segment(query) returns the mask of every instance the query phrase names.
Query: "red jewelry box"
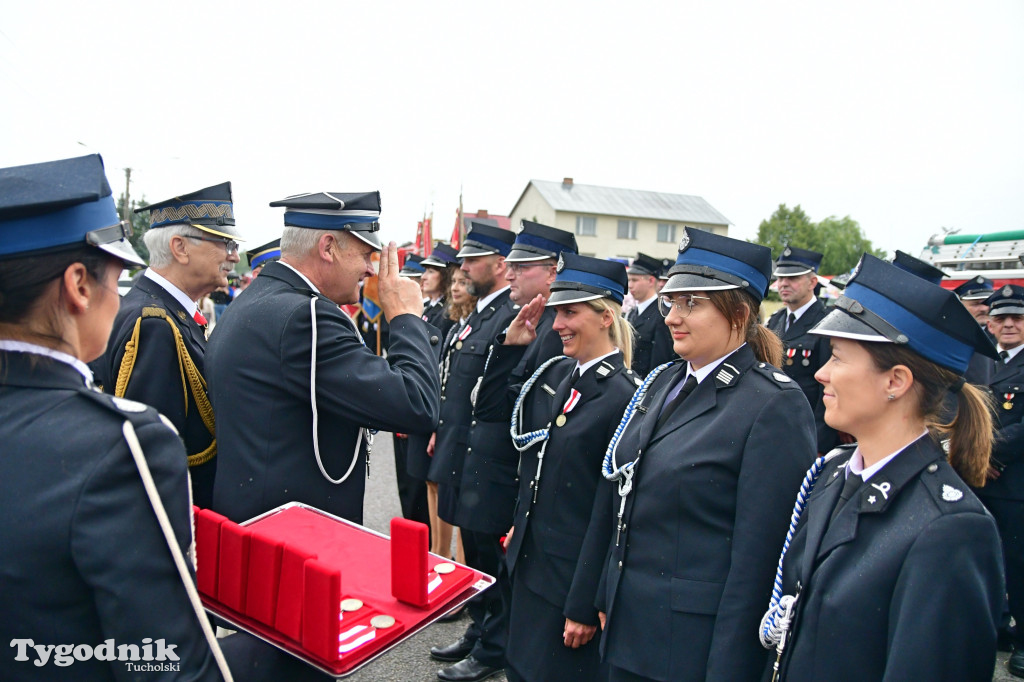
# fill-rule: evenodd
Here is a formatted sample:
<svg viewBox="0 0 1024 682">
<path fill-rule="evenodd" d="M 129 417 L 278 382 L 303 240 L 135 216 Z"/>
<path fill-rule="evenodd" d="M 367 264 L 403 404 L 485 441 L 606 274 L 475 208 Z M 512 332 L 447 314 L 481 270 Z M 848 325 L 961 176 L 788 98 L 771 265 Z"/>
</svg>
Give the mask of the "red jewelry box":
<svg viewBox="0 0 1024 682">
<path fill-rule="evenodd" d="M 203 603 L 210 612 L 288 652 L 334 677 L 345 677 L 493 584 L 495 578 L 427 551 L 428 529 L 424 524 L 395 518 L 391 524 L 392 538 L 294 501 L 239 525 L 210 510 L 195 509 L 197 583 Z"/>
</svg>

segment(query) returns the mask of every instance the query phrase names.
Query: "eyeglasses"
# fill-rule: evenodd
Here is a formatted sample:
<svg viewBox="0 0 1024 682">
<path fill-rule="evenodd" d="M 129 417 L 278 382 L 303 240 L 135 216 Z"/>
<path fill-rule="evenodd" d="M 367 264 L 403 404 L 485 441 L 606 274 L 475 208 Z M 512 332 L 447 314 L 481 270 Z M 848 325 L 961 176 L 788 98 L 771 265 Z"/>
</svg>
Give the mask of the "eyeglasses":
<svg viewBox="0 0 1024 682">
<path fill-rule="evenodd" d="M 672 296 L 666 295 L 660 296 L 658 301 L 659 305 L 659 311 L 663 317 L 667 317 L 673 308 L 682 318 L 686 318 L 692 311 L 696 304 L 696 300 L 704 300 L 711 301 L 709 297 L 687 294 L 677 294 Z"/>
<path fill-rule="evenodd" d="M 554 267 L 550 264 L 546 263 L 508 263 L 508 269 L 514 274 L 519 275 L 525 269 L 536 267 Z"/>
<path fill-rule="evenodd" d="M 190 238 L 199 240 L 222 244 L 225 247 L 227 254 L 237 254 L 239 249 L 239 243 L 233 240 L 218 238 L 198 236 Z"/>
</svg>

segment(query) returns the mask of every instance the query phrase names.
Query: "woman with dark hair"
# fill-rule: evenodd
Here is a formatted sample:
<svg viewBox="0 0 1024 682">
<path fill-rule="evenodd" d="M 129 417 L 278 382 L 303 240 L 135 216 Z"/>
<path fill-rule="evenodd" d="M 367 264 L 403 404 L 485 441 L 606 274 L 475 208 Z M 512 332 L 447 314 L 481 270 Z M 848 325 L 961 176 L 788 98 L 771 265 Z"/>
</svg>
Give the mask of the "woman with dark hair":
<svg viewBox="0 0 1024 682">
<path fill-rule="evenodd" d="M 606 556 L 602 588 L 596 599 L 604 624 L 601 646 L 611 680 L 757 680 L 768 657 L 747 629 L 756 627 L 771 589 L 770 572 L 784 537 L 793 493 L 816 450 L 813 414 L 800 388 L 776 367 L 782 354 L 779 339 L 758 323 L 758 308 L 769 282 L 773 262 L 768 248 L 690 228 L 684 230 L 679 253 L 658 301 L 680 359 L 653 369 L 629 404 L 607 450 L 604 477 L 617 485 L 605 486 L 605 522 L 590 527 L 583 552 L 587 561 Z"/>
<path fill-rule="evenodd" d="M 232 635 L 219 646 L 198 597 L 191 557 L 191 497 L 184 446 L 168 420 L 146 405 L 97 392 L 87 363 L 103 354 L 119 306 L 118 275 L 126 265 L 144 265 L 127 241 L 131 228 L 118 218 L 99 155 L 0 169 L 0 415 L 0 505 L 4 516 L 0 528 L 0 638 L 7 650 L 0 665 L 5 680 L 30 680 L 71 665 L 67 676 L 76 680 L 151 679 L 231 680 L 226 658 L 247 667 L 261 654 L 258 679 L 282 679 L 278 652 L 247 635 Z M 121 653 L 122 649 L 146 652 L 144 662 Z"/>
<path fill-rule="evenodd" d="M 998 533 L 994 521 L 968 487 L 984 485 L 992 447 L 992 418 L 987 398 L 962 376 L 975 351 L 995 358 L 995 349 L 954 294 L 867 254 L 833 310 L 811 332 L 831 337 L 832 356 L 815 377 L 824 386 L 825 422 L 857 439 L 815 462 L 801 489 L 777 572 L 776 585 L 760 631 L 763 644 L 776 650 L 776 662 L 766 676 L 785 680 L 992 680 L 996 649 L 996 635 L 1004 591 Z M 945 397 L 953 393 L 957 408 L 951 423 L 939 422 Z"/>
</svg>

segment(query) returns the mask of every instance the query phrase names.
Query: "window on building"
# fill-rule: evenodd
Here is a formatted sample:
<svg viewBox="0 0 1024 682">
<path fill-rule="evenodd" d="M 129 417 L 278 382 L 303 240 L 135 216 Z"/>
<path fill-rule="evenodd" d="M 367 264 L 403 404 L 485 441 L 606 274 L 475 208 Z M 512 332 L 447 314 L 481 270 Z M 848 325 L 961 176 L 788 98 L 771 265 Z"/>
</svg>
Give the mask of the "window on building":
<svg viewBox="0 0 1024 682">
<path fill-rule="evenodd" d="M 660 242 L 667 242 L 674 243 L 676 240 L 676 224 L 663 223 L 659 223 L 657 227 L 657 240 Z"/>
<path fill-rule="evenodd" d="M 630 239 L 635 240 L 637 237 L 637 221 L 633 220 L 618 220 L 618 230 L 617 235 L 618 239 Z"/>
<path fill-rule="evenodd" d="M 576 216 L 576 234 L 583 236 L 596 236 L 596 218 L 591 216 Z"/>
</svg>

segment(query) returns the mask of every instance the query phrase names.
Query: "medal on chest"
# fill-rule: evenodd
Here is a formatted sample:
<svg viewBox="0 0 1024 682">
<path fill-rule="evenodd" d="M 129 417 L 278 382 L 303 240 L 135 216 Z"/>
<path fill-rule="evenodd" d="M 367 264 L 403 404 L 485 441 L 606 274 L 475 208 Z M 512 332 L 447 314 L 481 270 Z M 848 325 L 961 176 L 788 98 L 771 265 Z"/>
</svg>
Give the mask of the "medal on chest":
<svg viewBox="0 0 1024 682">
<path fill-rule="evenodd" d="M 576 407 L 580 400 L 581 396 L 580 392 L 573 388 L 570 391 L 570 395 L 563 406 L 561 414 L 558 415 L 555 420 L 555 425 L 559 427 L 564 426 L 567 420 L 567 414 L 573 410 Z"/>
<path fill-rule="evenodd" d="M 801 353 L 803 358 L 801 361 L 801 365 L 806 367 L 810 365 L 810 361 L 809 359 L 811 355 L 812 351 L 810 350 L 802 350 Z"/>
<path fill-rule="evenodd" d="M 795 357 L 796 352 L 796 348 L 788 348 L 785 353 L 786 357 L 785 364 L 790 367 L 794 362 L 793 358 Z"/>
<path fill-rule="evenodd" d="M 463 331 L 459 333 L 454 344 L 456 349 L 459 350 L 463 347 L 463 341 L 472 331 L 472 327 L 468 324 Z"/>
<path fill-rule="evenodd" d="M 1004 396 L 1005 401 L 1002 405 L 1004 410 L 1011 410 L 1013 407 L 1013 400 L 1015 396 L 1015 393 L 1005 393 Z"/>
</svg>

